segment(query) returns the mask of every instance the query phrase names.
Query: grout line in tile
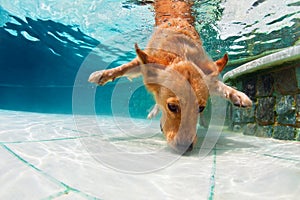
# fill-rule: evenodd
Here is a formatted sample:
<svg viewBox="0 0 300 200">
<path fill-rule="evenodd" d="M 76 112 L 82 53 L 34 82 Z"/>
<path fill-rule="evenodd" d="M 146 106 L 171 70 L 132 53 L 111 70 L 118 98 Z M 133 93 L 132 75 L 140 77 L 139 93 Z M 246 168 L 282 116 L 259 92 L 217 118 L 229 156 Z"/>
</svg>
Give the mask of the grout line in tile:
<svg viewBox="0 0 300 200">
<path fill-rule="evenodd" d="M 212 200 L 214 199 L 215 185 L 216 184 L 215 180 L 216 176 L 215 178 L 216 174 L 216 163 L 217 151 L 216 146 L 214 146 L 213 151 L 213 165 L 211 170 L 210 185 L 210 189 L 209 193 L 208 200 Z"/>
<path fill-rule="evenodd" d="M 61 195 L 66 194 L 72 191 L 73 192 L 77 193 L 87 199 L 94 200 L 99 200 L 99 198 L 94 197 L 85 193 L 62 182 L 50 175 L 46 173 L 34 165 L 23 158 L 7 146 L 4 144 L 0 144 L 0 146 L 1 146 L 12 155 L 18 159 L 20 161 L 26 165 L 39 173 L 49 180 L 57 185 L 61 186 L 61 187 L 65 188 L 64 192 L 57 193 L 56 195 L 61 194 Z M 53 199 L 51 195 L 49 198 L 49 199 Z M 54 196 L 55 198 L 55 193 Z"/>
<path fill-rule="evenodd" d="M 32 143 L 49 142 L 59 141 L 68 140 L 74 140 L 83 138 L 92 137 L 96 137 L 100 135 L 94 134 L 96 135 L 80 136 L 72 137 L 56 138 L 50 139 L 34 140 L 29 140 L 19 141 L 5 142 L 1 142 L 0 140 L 0 145 L 11 144 L 15 144 L 28 143 Z"/>
</svg>

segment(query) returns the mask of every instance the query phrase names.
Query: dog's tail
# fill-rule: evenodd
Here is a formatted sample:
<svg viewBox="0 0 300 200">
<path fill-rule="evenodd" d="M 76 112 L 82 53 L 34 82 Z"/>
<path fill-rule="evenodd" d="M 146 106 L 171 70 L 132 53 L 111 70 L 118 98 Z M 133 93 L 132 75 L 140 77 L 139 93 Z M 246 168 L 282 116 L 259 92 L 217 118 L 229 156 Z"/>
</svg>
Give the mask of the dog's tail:
<svg viewBox="0 0 300 200">
<path fill-rule="evenodd" d="M 194 22 L 194 18 L 192 15 L 192 9 L 193 1 L 191 0 L 175 0 L 177 1 L 171 0 L 155 0 L 154 4 L 155 12 L 155 20 L 156 26 L 168 21 L 171 18 L 181 18 L 187 20 L 192 26 Z"/>
</svg>

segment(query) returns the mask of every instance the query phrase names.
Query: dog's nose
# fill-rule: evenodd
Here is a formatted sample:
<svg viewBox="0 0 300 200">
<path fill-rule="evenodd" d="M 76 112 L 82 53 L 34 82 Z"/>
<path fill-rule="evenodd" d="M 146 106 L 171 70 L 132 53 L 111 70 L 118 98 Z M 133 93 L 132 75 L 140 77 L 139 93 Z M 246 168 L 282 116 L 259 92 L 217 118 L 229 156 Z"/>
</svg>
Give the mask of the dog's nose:
<svg viewBox="0 0 300 200">
<path fill-rule="evenodd" d="M 177 145 L 177 149 L 176 147 L 177 151 L 178 151 L 184 154 L 191 152 L 193 149 L 193 143 L 192 143 L 188 146 L 187 144 L 183 145 Z"/>
<path fill-rule="evenodd" d="M 185 153 L 190 152 L 193 150 L 193 144 L 192 142 L 186 151 L 187 152 Z"/>
</svg>

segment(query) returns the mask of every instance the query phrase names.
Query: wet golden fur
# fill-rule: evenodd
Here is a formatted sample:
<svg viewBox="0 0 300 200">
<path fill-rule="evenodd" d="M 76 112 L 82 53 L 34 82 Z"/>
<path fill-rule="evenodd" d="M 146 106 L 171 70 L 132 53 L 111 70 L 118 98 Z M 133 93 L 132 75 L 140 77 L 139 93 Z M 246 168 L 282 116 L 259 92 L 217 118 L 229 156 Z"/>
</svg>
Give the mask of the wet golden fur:
<svg viewBox="0 0 300 200">
<path fill-rule="evenodd" d="M 248 107 L 252 105 L 251 101 L 245 94 L 230 87 L 218 80 L 218 76 L 225 66 L 228 60 L 227 53 L 220 59 L 214 62 L 207 56 L 202 46 L 202 42 L 199 35 L 193 25 L 194 19 L 191 14 L 191 8 L 192 2 L 185 1 L 157 0 L 154 4 L 156 14 L 155 18 L 156 24 L 156 28 L 145 50 L 141 50 L 136 43 L 135 48 L 138 56 L 130 62 L 113 69 L 97 71 L 90 75 L 89 81 L 97 84 L 102 85 L 119 77 L 124 76 L 132 78 L 142 75 L 147 89 L 153 93 L 156 103 L 155 109 L 149 113 L 149 119 L 158 113 L 158 109 L 162 111 L 161 127 L 169 145 L 178 152 L 191 151 L 196 142 L 196 129 L 199 112 L 205 108 L 209 95 L 217 95 L 229 100 L 238 106 Z"/>
</svg>

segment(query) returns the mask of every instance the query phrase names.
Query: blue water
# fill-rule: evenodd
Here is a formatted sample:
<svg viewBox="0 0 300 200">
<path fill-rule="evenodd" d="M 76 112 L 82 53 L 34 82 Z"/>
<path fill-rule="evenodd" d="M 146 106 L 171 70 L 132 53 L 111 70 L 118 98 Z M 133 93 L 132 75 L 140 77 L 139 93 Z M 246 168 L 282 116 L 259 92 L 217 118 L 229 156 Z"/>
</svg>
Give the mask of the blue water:
<svg viewBox="0 0 300 200">
<path fill-rule="evenodd" d="M 10 1 L 0 0 L 0 108 L 4 109 L 54 113 L 72 113 L 73 91 L 74 87 L 81 87 L 85 90 L 93 89 L 91 85 L 85 80 L 92 71 L 117 66 L 130 60 L 134 57 L 133 44 L 137 41 L 143 48 L 151 34 L 154 22 L 154 15 L 152 6 L 148 4 L 144 5 L 140 1 L 126 0 L 84 1 L 80 0 L 70 1 L 66 0 L 58 1 L 45 0 L 41 1 Z M 239 1 L 228 1 L 215 0 L 211 1 L 196 1 L 194 8 L 196 19 L 196 27 L 202 37 L 206 51 L 214 60 L 228 51 L 231 62 L 227 70 L 234 68 L 247 61 L 283 48 L 299 44 L 300 28 L 300 13 L 299 4 L 296 0 L 280 1 L 275 0 Z M 146 116 L 147 110 L 151 108 L 153 100 L 141 85 L 138 90 L 134 90 L 129 102 L 130 111 L 133 116 Z M 111 114 L 111 97 L 116 84 L 112 83 L 104 87 L 97 88 L 95 107 L 97 113 L 104 114 Z M 76 82 L 80 69 L 82 69 L 80 79 Z M 121 80 L 130 87 L 130 81 Z M 81 112 L 85 112 L 83 107 Z"/>
</svg>

